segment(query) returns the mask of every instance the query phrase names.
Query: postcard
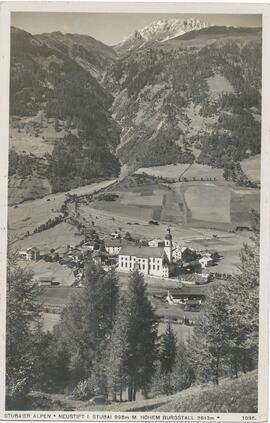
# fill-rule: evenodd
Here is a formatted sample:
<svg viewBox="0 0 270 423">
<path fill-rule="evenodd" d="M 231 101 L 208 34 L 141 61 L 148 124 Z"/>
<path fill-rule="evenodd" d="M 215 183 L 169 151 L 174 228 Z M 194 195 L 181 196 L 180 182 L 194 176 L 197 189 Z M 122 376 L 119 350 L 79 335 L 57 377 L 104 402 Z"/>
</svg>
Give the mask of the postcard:
<svg viewBox="0 0 270 423">
<path fill-rule="evenodd" d="M 105 421 L 207 421 L 262 422 L 268 420 L 268 299 L 270 239 L 269 216 L 270 207 L 269 72 L 269 14 L 264 4 L 208 3 L 2 2 L 1 7 L 1 181 L 0 194 L 1 216 L 1 391 L 0 418 L 4 420 Z"/>
</svg>

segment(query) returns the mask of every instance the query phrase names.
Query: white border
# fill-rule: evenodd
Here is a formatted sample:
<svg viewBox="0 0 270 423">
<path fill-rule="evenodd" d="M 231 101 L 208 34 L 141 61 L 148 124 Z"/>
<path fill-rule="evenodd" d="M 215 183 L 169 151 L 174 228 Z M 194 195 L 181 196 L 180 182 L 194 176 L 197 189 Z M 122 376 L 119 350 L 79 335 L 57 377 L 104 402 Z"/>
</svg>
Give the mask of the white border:
<svg viewBox="0 0 270 423">
<path fill-rule="evenodd" d="M 0 293 L 0 309 L 3 317 L 5 313 L 6 275 L 7 231 L 8 134 L 9 130 L 9 83 L 10 11 L 62 12 L 147 13 L 200 13 L 263 14 L 263 50 L 262 113 L 262 152 L 261 175 L 262 179 L 261 190 L 261 256 L 260 269 L 261 273 L 260 306 L 259 397 L 259 410 L 254 421 L 267 421 L 268 409 L 267 401 L 269 364 L 268 359 L 268 296 L 270 246 L 270 128 L 269 120 L 270 108 L 270 87 L 268 74 L 270 69 L 270 20 L 269 5 L 261 3 L 241 0 L 237 2 L 231 1 L 225 3 L 213 1 L 198 3 L 192 0 L 187 3 L 172 1 L 163 2 L 158 0 L 154 2 L 146 2 L 139 0 L 135 2 L 126 1 L 113 2 L 113 0 L 94 2 L 67 2 L 63 1 L 56 2 L 52 1 L 21 2 L 3 2 L 0 6 L 0 85 L 0 118 L 1 140 L 0 171 L 0 258 L 1 262 L 0 271 L 1 288 Z M 1 318 L 0 323 L 1 344 L 0 353 L 0 419 L 11 419 L 17 412 L 4 413 L 5 401 L 5 374 L 4 370 L 5 358 L 5 319 Z M 171 413 L 179 417 L 178 421 L 187 420 L 188 416 L 198 421 L 198 416 L 209 416 L 218 421 L 246 421 L 254 415 L 249 415 L 225 413 Z M 132 413 L 51 412 L 51 420 L 62 420 L 61 416 L 66 416 L 63 420 L 68 420 L 73 415 L 77 416 L 76 420 L 105 420 L 100 416 L 110 414 L 115 417 L 120 414 L 132 420 Z M 147 416 L 158 414 L 159 413 L 136 413 L 137 421 L 141 419 L 145 420 Z M 26 412 L 24 420 L 30 421 L 36 412 Z M 170 413 L 161 413 L 161 421 L 163 416 L 169 416 Z"/>
</svg>

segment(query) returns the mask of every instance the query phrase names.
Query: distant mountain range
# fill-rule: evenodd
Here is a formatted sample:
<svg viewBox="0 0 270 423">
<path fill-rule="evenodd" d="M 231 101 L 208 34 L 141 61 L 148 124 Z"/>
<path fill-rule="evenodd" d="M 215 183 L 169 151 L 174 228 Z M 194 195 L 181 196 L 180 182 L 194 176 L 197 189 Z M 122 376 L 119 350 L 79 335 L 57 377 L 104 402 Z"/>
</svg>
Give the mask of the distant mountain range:
<svg viewBox="0 0 270 423">
<path fill-rule="evenodd" d="M 34 35 L 12 27 L 11 38 L 11 72 L 10 109 L 12 133 L 11 144 L 20 156 L 32 153 L 32 145 L 39 145 L 47 166 L 47 171 L 43 172 L 55 191 L 86 183 L 96 178 L 114 176 L 120 172 L 120 164 L 125 164 L 130 171 L 142 166 L 196 161 L 224 168 L 226 163 L 241 161 L 248 154 L 256 155 L 260 152 L 261 64 L 261 28 L 243 28 L 211 26 L 196 19 L 181 20 L 174 19 L 157 21 L 137 31 L 115 47 L 110 47 L 86 35 L 54 33 Z"/>
</svg>

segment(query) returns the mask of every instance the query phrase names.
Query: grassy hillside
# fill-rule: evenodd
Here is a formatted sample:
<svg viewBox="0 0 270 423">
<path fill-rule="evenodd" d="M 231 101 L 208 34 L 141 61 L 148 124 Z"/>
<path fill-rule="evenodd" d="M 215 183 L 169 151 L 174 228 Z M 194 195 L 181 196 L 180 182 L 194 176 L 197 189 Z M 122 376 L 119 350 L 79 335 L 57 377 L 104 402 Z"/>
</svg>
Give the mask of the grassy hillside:
<svg viewBox="0 0 270 423">
<path fill-rule="evenodd" d="M 172 400 L 161 406 L 156 409 L 157 412 L 194 412 L 207 413 L 211 412 L 222 413 L 253 413 L 257 412 L 258 402 L 257 379 L 257 373 L 254 371 L 242 376 L 238 379 L 224 380 L 217 388 L 216 386 L 194 387 L 175 395 Z"/>
<path fill-rule="evenodd" d="M 146 412 L 151 411 L 157 413 L 173 413 L 177 412 L 200 413 L 256 413 L 258 405 L 257 378 L 257 373 L 254 371 L 241 376 L 237 379 L 230 379 L 222 380 L 219 386 L 209 385 L 198 385 L 173 395 L 167 396 L 163 396 L 147 400 L 139 399 L 134 402 L 113 403 L 109 405 L 92 406 L 86 401 L 75 400 L 72 398 L 62 394 L 47 394 L 35 393 L 31 394 L 31 406 L 35 409 L 40 410 L 44 409 L 59 410 L 88 411 L 135 412 Z"/>
</svg>

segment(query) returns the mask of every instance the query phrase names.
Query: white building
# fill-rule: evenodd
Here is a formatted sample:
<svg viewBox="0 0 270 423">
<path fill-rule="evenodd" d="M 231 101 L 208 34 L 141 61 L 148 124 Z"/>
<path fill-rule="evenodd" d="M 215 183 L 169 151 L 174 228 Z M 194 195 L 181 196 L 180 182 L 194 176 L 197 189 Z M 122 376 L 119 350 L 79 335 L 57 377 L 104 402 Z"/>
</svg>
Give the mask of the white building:
<svg viewBox="0 0 270 423">
<path fill-rule="evenodd" d="M 207 267 L 208 265 L 213 263 L 213 259 L 209 256 L 205 256 L 207 255 L 204 256 L 198 260 L 202 267 L 203 268 Z"/>
<path fill-rule="evenodd" d="M 18 254 L 19 259 L 25 260 L 28 261 L 37 261 L 40 257 L 40 250 L 36 247 L 30 247 L 23 251 L 19 251 Z"/>
<path fill-rule="evenodd" d="M 168 228 L 164 242 L 164 247 L 135 246 L 129 245 L 121 248 L 118 259 L 118 270 L 124 272 L 129 272 L 137 269 L 143 274 L 162 277 L 169 277 L 171 274 L 173 269 L 172 244 L 172 236 Z"/>
<path fill-rule="evenodd" d="M 107 251 L 109 255 L 117 255 L 119 254 L 122 247 L 123 247 L 123 243 L 122 240 L 116 239 L 113 239 L 109 240 L 105 240 L 105 250 Z"/>
<path fill-rule="evenodd" d="M 151 247 L 164 247 L 164 240 L 160 239 L 154 239 L 150 241 L 149 240 L 148 245 Z"/>
</svg>

